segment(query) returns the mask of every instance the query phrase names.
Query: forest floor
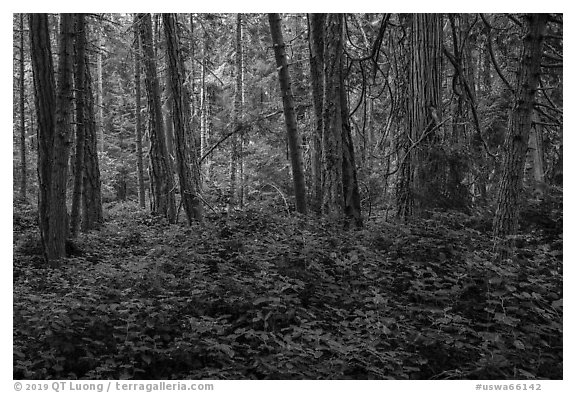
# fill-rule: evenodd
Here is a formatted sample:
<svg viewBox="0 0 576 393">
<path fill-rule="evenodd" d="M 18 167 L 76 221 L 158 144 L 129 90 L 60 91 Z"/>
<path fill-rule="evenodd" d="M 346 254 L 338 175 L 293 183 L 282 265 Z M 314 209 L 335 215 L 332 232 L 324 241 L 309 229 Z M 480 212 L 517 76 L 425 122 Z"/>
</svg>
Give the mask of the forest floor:
<svg viewBox="0 0 576 393">
<path fill-rule="evenodd" d="M 562 208 L 554 218 L 546 217 L 546 224 L 524 225 L 513 258 L 498 263 L 494 258 L 489 218 L 455 213 L 431 213 L 430 217 L 403 223 L 371 217 L 362 230 L 343 231 L 323 221 L 258 210 L 208 216 L 203 226 L 170 225 L 146 214 L 129 202 L 107 206 L 107 221 L 102 230 L 80 235 L 61 269 L 46 268 L 39 253 L 34 209 L 28 205 L 14 205 L 13 377 L 19 379 L 428 379 L 562 379 L 563 326 L 562 321 Z"/>
</svg>

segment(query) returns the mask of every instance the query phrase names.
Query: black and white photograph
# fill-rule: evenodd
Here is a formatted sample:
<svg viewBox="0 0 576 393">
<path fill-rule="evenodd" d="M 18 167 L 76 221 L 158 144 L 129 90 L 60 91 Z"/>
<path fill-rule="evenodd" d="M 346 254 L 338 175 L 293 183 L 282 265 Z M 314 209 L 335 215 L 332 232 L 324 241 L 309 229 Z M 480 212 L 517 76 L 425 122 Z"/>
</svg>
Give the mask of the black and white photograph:
<svg viewBox="0 0 576 393">
<path fill-rule="evenodd" d="M 12 380 L 7 389 L 46 390 L 23 382 L 62 381 L 60 391 L 107 391 L 138 380 L 152 381 L 153 391 L 191 390 L 183 384 L 193 379 L 199 390 L 219 390 L 204 381 L 243 380 L 374 380 L 429 381 L 474 380 L 463 391 L 499 390 L 490 381 L 514 381 L 515 390 L 560 391 L 538 387 L 543 380 L 564 381 L 563 296 L 563 13 L 345 12 L 329 13 L 171 12 L 153 13 L 12 13 L 12 183 L 12 289 L 12 352 Z"/>
</svg>

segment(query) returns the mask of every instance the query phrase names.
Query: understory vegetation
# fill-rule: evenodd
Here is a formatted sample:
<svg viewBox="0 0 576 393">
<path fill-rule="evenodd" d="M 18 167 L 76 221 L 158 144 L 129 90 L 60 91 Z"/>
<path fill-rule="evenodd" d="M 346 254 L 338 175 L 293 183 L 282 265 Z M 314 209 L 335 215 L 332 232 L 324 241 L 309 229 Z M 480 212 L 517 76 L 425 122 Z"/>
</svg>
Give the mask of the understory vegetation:
<svg viewBox="0 0 576 393">
<path fill-rule="evenodd" d="M 128 201 L 107 205 L 108 218 L 101 230 L 82 234 L 68 247 L 69 256 L 58 270 L 47 267 L 41 254 L 35 208 L 17 202 L 14 207 L 14 379 L 295 379 L 562 379 L 562 208 L 546 200 L 536 207 L 527 206 L 522 216 L 522 234 L 515 237 L 514 257 L 497 263 L 491 239 L 491 214 L 487 211 L 468 215 L 452 212 L 435 212 L 406 224 L 373 214 L 362 229 L 345 231 L 321 219 L 287 214 L 282 205 L 253 207 L 243 212 L 208 214 L 203 225 L 167 224 Z"/>
</svg>

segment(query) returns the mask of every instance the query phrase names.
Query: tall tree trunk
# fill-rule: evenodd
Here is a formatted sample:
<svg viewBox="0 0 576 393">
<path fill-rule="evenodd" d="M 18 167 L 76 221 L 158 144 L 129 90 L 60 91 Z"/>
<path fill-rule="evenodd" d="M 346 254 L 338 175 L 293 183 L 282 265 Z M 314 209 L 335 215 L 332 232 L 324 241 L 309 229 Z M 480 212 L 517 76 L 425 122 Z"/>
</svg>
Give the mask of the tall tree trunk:
<svg viewBox="0 0 576 393">
<path fill-rule="evenodd" d="M 80 206 L 81 202 L 84 159 L 85 127 L 85 113 L 84 115 L 85 99 L 85 50 L 86 42 L 84 14 L 77 14 L 75 22 L 75 34 L 76 40 L 74 61 L 75 63 L 74 75 L 75 91 L 76 113 L 76 142 L 74 168 L 75 168 L 71 211 L 70 220 L 70 235 L 75 238 L 78 234 L 80 215 Z"/>
<path fill-rule="evenodd" d="M 174 145 L 174 126 L 171 118 L 172 104 L 173 98 L 169 73 L 165 71 L 164 80 L 159 82 L 160 84 L 160 91 L 162 91 L 162 86 L 164 86 L 162 106 L 162 113 L 164 124 L 164 132 L 166 139 L 166 146 L 171 167 L 174 168 L 174 158 L 175 154 Z M 153 43 L 155 50 L 155 58 L 158 59 L 165 56 L 159 56 L 158 52 L 160 49 L 160 53 L 165 53 L 165 49 L 167 44 L 167 39 L 164 34 L 160 31 L 160 21 L 161 15 L 154 14 L 154 38 Z M 165 70 L 168 70 L 168 58 L 165 58 Z"/>
<path fill-rule="evenodd" d="M 187 139 L 195 138 L 196 139 L 189 144 L 196 147 L 196 156 L 201 158 L 201 141 L 202 137 L 201 132 L 197 132 L 196 130 L 200 130 L 200 99 L 197 86 L 197 67 L 196 62 L 197 40 L 195 33 L 194 15 L 190 12 L 189 17 L 190 37 L 189 41 L 190 71 L 190 100 L 191 126 L 189 131 L 187 134 Z M 200 182 L 200 188 L 202 185 Z M 201 169 L 199 169 L 201 174 Z"/>
<path fill-rule="evenodd" d="M 200 158 L 204 157 L 207 151 L 210 136 L 209 132 L 208 111 L 209 106 L 208 97 L 209 97 L 206 86 L 206 67 L 208 52 L 208 40 L 205 28 L 203 32 L 201 51 L 201 58 L 200 83 L 200 103 L 199 107 L 200 117 Z M 200 168 L 202 176 L 202 183 L 209 178 L 209 172 L 210 164 L 209 157 L 206 157 L 200 164 Z"/>
<path fill-rule="evenodd" d="M 296 206 L 296 210 L 302 214 L 307 214 L 305 181 L 304 177 L 303 164 L 301 149 L 301 140 L 298 132 L 290 78 L 281 27 L 281 19 L 279 14 L 269 13 L 269 21 L 278 74 L 282 96 L 285 120 L 290 151 Z"/>
<path fill-rule="evenodd" d="M 48 245 L 48 259 L 57 259 L 65 256 L 65 244 L 68 234 L 67 188 L 69 159 L 69 153 L 71 142 L 71 122 L 73 106 L 72 101 L 73 67 L 73 47 L 74 27 L 73 14 L 60 14 L 58 79 L 56 101 L 56 131 L 54 141 L 51 193 L 50 226 L 51 238 Z"/>
<path fill-rule="evenodd" d="M 38 157 L 38 182 L 39 186 L 38 199 L 39 226 L 41 238 L 45 256 L 48 260 L 50 236 L 50 210 L 53 156 L 53 150 L 55 127 L 56 98 L 54 72 L 47 14 L 34 14 L 29 14 L 29 21 L 31 56 L 35 94 L 34 93 L 37 123 Z"/>
<path fill-rule="evenodd" d="M 540 70 L 542 51 L 543 34 L 546 26 L 547 16 L 543 14 L 526 14 L 525 19 L 522 52 L 518 69 L 514 102 L 510 113 L 508 130 L 504 148 L 504 168 L 498 191 L 497 207 L 494 219 L 493 228 L 495 238 L 503 238 L 517 233 L 520 203 L 520 196 L 522 188 L 522 177 L 525 164 L 528 142 L 532 120 L 532 115 Z"/>
<path fill-rule="evenodd" d="M 85 100 L 84 117 L 83 121 L 85 125 L 84 129 L 85 135 L 83 160 L 84 159 L 82 206 L 82 221 L 81 230 L 86 231 L 96 229 L 103 223 L 103 214 L 100 175 L 98 153 L 98 135 L 95 117 L 95 105 L 90 68 L 87 64 L 90 64 L 88 55 L 86 54 L 85 65 L 85 75 L 84 82 Z"/>
<path fill-rule="evenodd" d="M 444 198 L 451 207 L 466 209 L 469 205 L 469 190 L 463 185 L 469 166 L 464 160 L 464 152 L 456 147 L 464 145 L 464 141 L 468 139 L 467 124 L 469 124 L 469 107 L 475 105 L 475 83 L 472 62 L 472 46 L 475 46 L 475 39 L 470 33 L 470 25 L 468 19 L 468 14 L 449 14 L 449 18 L 452 32 L 453 54 L 449 55 L 453 62 L 454 72 L 452 79 L 452 91 L 456 97 L 452 110 L 452 134 L 450 140 L 453 148 L 446 151 L 447 156 L 446 178 L 444 182 Z M 476 143 L 476 147 L 482 146 Z"/>
<path fill-rule="evenodd" d="M 23 201 L 27 199 L 27 170 L 26 147 L 25 107 L 25 95 L 24 48 L 24 14 L 20 13 L 19 17 L 20 21 L 20 37 L 19 60 L 19 94 L 20 128 L 20 160 L 21 168 L 20 191 L 20 197 Z"/>
<path fill-rule="evenodd" d="M 238 188 L 239 204 L 241 209 L 244 209 L 245 205 L 245 201 L 246 193 L 245 194 L 246 184 L 245 159 L 244 149 L 247 139 L 247 135 L 244 129 L 242 129 L 239 134 L 238 153 L 239 179 L 239 190 Z M 244 81 L 246 73 L 246 52 L 242 46 L 241 55 L 241 76 L 242 80 L 241 99 L 241 107 L 245 109 L 245 86 Z M 245 39 L 244 37 L 241 39 Z"/>
<path fill-rule="evenodd" d="M 235 54 L 236 83 L 233 116 L 233 130 L 236 131 L 241 125 L 241 120 L 243 111 L 242 106 L 243 87 L 242 60 L 242 14 L 238 13 L 236 19 Z M 238 197 L 238 178 L 239 144 L 240 142 L 238 132 L 231 136 L 232 142 L 231 150 L 230 167 L 229 205 L 229 209 L 232 209 L 236 206 Z"/>
<path fill-rule="evenodd" d="M 104 153 L 105 144 L 104 121 L 103 96 L 103 67 L 102 42 L 102 38 L 101 34 L 98 34 L 97 45 L 97 74 L 98 78 L 97 101 L 98 129 L 100 142 L 98 151 L 101 153 Z"/>
<path fill-rule="evenodd" d="M 328 14 L 325 22 L 324 53 L 323 129 L 322 142 L 322 189 L 323 193 L 322 212 L 326 216 L 343 217 L 343 209 L 342 202 L 343 198 L 341 181 L 342 177 L 342 129 L 341 106 L 339 90 L 341 88 L 343 62 L 342 23 L 340 14 Z"/>
<path fill-rule="evenodd" d="M 144 169 L 143 160 L 142 135 L 141 102 L 141 71 L 140 58 L 141 48 L 139 35 L 135 31 L 134 69 L 135 81 L 135 100 L 136 138 L 137 179 L 138 183 L 138 195 L 140 208 L 144 209 L 146 208 L 145 199 Z"/>
<path fill-rule="evenodd" d="M 152 43 L 152 22 L 150 14 L 138 14 L 137 19 L 143 54 L 145 69 L 145 79 L 148 101 L 148 108 L 150 119 L 150 135 L 151 147 L 150 151 L 151 169 L 151 179 L 154 203 L 152 213 L 165 216 L 171 222 L 175 222 L 176 212 L 173 171 L 171 167 L 167 149 L 162 116 L 162 111 L 154 50 Z"/>
<path fill-rule="evenodd" d="M 396 46 L 393 40 L 390 44 L 396 50 L 394 80 L 398 90 L 396 102 L 399 108 L 394 114 L 395 123 L 397 123 L 392 141 L 396 155 L 397 175 L 395 181 L 395 202 L 397 210 L 397 216 L 406 220 L 412 214 L 414 197 L 412 196 L 411 183 L 412 174 L 409 154 L 410 150 L 409 130 L 409 126 L 407 110 L 410 91 L 408 81 L 410 72 L 409 69 L 411 52 L 409 40 L 407 39 L 400 45 Z M 408 39 L 411 29 L 411 14 L 398 14 L 398 20 L 402 30 L 406 32 Z"/>
<path fill-rule="evenodd" d="M 362 227 L 363 223 L 361 213 L 361 203 L 357 177 L 357 173 L 350 121 L 347 93 L 344 83 L 344 80 L 342 76 L 342 87 L 340 90 L 341 99 L 342 131 L 342 146 L 343 166 L 342 177 L 344 214 L 347 219 L 346 225 L 352 225 L 356 227 Z"/>
<path fill-rule="evenodd" d="M 420 212 L 426 207 L 434 205 L 441 193 L 441 176 L 443 172 L 431 154 L 436 147 L 437 136 L 435 130 L 441 116 L 441 102 L 442 14 L 413 14 L 411 26 L 411 52 L 409 70 L 409 97 L 407 110 L 408 118 L 409 145 L 407 148 L 409 152 L 407 159 L 404 163 L 403 174 L 404 181 L 400 184 L 402 188 L 399 193 L 398 208 L 399 215 L 406 217 Z"/>
<path fill-rule="evenodd" d="M 202 205 L 198 197 L 199 175 L 197 151 L 195 145 L 188 148 L 186 134 L 191 126 L 191 119 L 189 97 L 185 87 L 185 77 L 184 60 L 181 53 L 175 14 L 162 14 L 167 46 L 168 71 L 173 100 L 172 105 L 172 119 L 174 123 L 176 146 L 176 158 L 180 187 L 181 200 L 189 223 L 195 221 L 202 221 Z M 195 138 L 189 139 L 194 142 Z"/>
<path fill-rule="evenodd" d="M 343 14 L 328 14 L 325 23 L 324 48 L 324 78 L 323 111 L 322 182 L 323 197 L 322 210 L 323 214 L 339 220 L 344 219 L 347 225 L 361 226 L 360 203 L 356 177 L 356 172 L 351 135 L 344 77 Z"/>
<path fill-rule="evenodd" d="M 321 212 L 322 196 L 322 143 L 323 121 L 323 76 L 324 58 L 323 54 L 324 46 L 324 26 L 326 15 L 322 14 L 313 13 L 308 15 L 309 25 L 310 74 L 312 91 L 312 100 L 314 111 L 315 127 L 312 136 L 312 157 L 311 161 L 312 183 L 312 203 L 313 209 L 317 212 Z"/>
</svg>

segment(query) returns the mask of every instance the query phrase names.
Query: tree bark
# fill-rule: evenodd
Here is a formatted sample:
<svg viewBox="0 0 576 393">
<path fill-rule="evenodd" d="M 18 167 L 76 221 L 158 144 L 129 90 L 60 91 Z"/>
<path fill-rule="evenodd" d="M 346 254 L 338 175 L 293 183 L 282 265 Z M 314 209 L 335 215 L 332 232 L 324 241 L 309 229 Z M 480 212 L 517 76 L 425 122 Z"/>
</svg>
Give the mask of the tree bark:
<svg viewBox="0 0 576 393">
<path fill-rule="evenodd" d="M 296 210 L 303 215 L 307 214 L 306 196 L 306 192 L 301 149 L 301 140 L 298 132 L 293 100 L 290 77 L 281 27 L 281 19 L 279 14 L 269 13 L 269 21 L 279 80 L 283 104 L 285 121 L 290 151 L 296 206 Z"/>
<path fill-rule="evenodd" d="M 150 119 L 150 135 L 151 147 L 150 151 L 151 171 L 151 179 L 154 203 L 152 212 L 166 217 L 169 222 L 175 222 L 176 214 L 173 171 L 168 158 L 162 115 L 162 111 L 154 50 L 152 43 L 152 22 L 150 14 L 138 14 L 137 20 L 143 53 L 145 69 L 145 79 L 148 101 L 148 108 Z"/>
<path fill-rule="evenodd" d="M 181 199 L 189 224 L 195 221 L 202 221 L 202 205 L 198 197 L 199 177 L 197 150 L 195 146 L 188 147 L 186 135 L 191 126 L 191 119 L 189 97 L 184 85 L 185 77 L 184 60 L 181 53 L 178 32 L 174 14 L 162 14 L 167 46 L 167 55 L 169 80 L 172 93 L 172 118 L 174 125 L 176 144 L 176 160 L 180 186 Z M 193 143 L 195 138 L 189 138 Z"/>
<path fill-rule="evenodd" d="M 51 192 L 53 157 L 53 148 L 55 129 L 55 122 L 56 100 L 54 70 L 52 56 L 47 14 L 29 14 L 29 21 L 31 57 L 34 85 L 34 93 L 37 123 L 38 157 L 38 182 L 39 186 L 38 199 L 39 227 L 45 258 L 53 264 L 53 258 L 48 259 L 50 246 L 48 247 L 51 238 L 50 223 Z"/>
<path fill-rule="evenodd" d="M 308 15 L 309 24 L 310 75 L 312 92 L 312 100 L 314 112 L 315 128 L 312 137 L 312 155 L 311 159 L 312 187 L 312 203 L 313 209 L 317 212 L 321 212 L 322 198 L 322 143 L 323 121 L 323 76 L 324 58 L 323 54 L 324 46 L 324 26 L 326 15 L 322 14 L 313 13 Z"/>
<path fill-rule="evenodd" d="M 535 191 L 545 183 L 543 159 L 542 138 L 540 127 L 534 124 L 531 128 L 528 141 L 528 151 L 526 161 L 525 177 L 527 185 L 531 192 Z M 536 117 L 535 112 L 534 115 Z"/>
<path fill-rule="evenodd" d="M 205 28 L 202 35 L 201 55 L 200 84 L 200 103 L 199 108 L 200 116 L 200 157 L 204 157 L 209 147 L 209 142 L 210 134 L 208 118 L 209 101 L 208 100 L 209 96 L 206 85 L 206 67 L 208 52 L 208 40 Z M 209 156 L 204 161 L 200 163 L 200 167 L 202 182 L 204 182 L 209 178 L 210 166 Z"/>
<path fill-rule="evenodd" d="M 19 17 L 20 21 L 20 32 L 19 65 L 19 94 L 20 128 L 20 160 L 21 168 L 20 191 L 20 197 L 23 201 L 27 199 L 27 170 L 26 147 L 25 107 L 25 76 L 24 46 L 24 14 L 20 13 Z"/>
<path fill-rule="evenodd" d="M 408 156 L 404 163 L 401 187 L 399 191 L 398 214 L 404 218 L 419 213 L 425 208 L 433 205 L 441 193 L 442 186 L 440 177 L 443 172 L 431 154 L 436 147 L 437 138 L 435 134 L 435 128 L 440 123 L 441 111 L 441 104 L 442 14 L 412 14 L 410 47 L 411 52 L 409 68 L 409 98 L 407 102 L 407 115 L 409 136 L 406 141 Z"/>
<path fill-rule="evenodd" d="M 98 34 L 97 45 L 97 74 L 98 78 L 97 101 L 98 128 L 100 142 L 98 151 L 103 154 L 105 145 L 104 121 L 103 98 L 103 62 L 101 44 L 102 46 L 102 39 L 101 34 Z"/>
<path fill-rule="evenodd" d="M 342 146 L 343 166 L 342 175 L 343 197 L 344 214 L 347 219 L 346 224 L 347 226 L 351 225 L 357 227 L 362 227 L 363 223 L 361 213 L 361 203 L 357 177 L 357 172 L 355 158 L 350 121 L 349 108 L 346 89 L 342 77 L 342 86 L 340 90 L 341 99 L 342 131 Z"/>
<path fill-rule="evenodd" d="M 448 14 L 452 32 L 452 40 L 453 54 L 447 54 L 453 62 L 454 74 L 451 79 L 452 91 L 456 98 L 452 104 L 452 134 L 450 140 L 453 147 L 464 146 L 469 134 L 467 127 L 470 117 L 470 107 L 476 104 L 474 74 L 472 64 L 472 48 L 475 44 L 475 39 L 469 33 L 469 14 Z M 445 203 L 454 208 L 467 209 L 470 202 L 469 198 L 470 192 L 463 184 L 469 167 L 468 162 L 464 162 L 464 155 L 461 149 L 452 148 L 446 151 L 447 157 L 446 178 L 443 183 Z M 477 144 L 471 147 L 482 147 Z"/>
<path fill-rule="evenodd" d="M 86 231 L 96 229 L 103 223 L 103 213 L 101 191 L 101 186 L 98 153 L 98 139 L 96 122 L 95 117 L 95 105 L 90 68 L 86 65 L 85 72 L 85 116 L 84 120 L 85 126 L 84 157 L 83 186 L 83 190 L 82 197 L 83 201 L 82 212 L 82 221 L 81 230 Z M 87 56 L 85 63 L 90 64 Z"/>
<path fill-rule="evenodd" d="M 144 171 L 143 159 L 142 136 L 141 101 L 141 73 L 140 56 L 141 48 L 139 35 L 135 31 L 134 71 L 135 79 L 135 98 L 136 140 L 137 177 L 138 185 L 138 196 L 140 208 L 144 209 L 146 208 L 145 197 Z"/>
<path fill-rule="evenodd" d="M 190 145 L 196 147 L 196 156 L 201 157 L 201 151 L 202 137 L 201 132 L 197 132 L 194 130 L 200 130 L 200 99 L 197 86 L 197 66 L 196 62 L 197 38 L 195 35 L 195 31 L 194 14 L 190 13 L 189 16 L 189 23 L 190 33 L 188 50 L 189 48 L 190 66 L 190 103 L 191 123 L 190 132 L 187 133 L 187 139 L 195 138 L 195 141 L 190 141 Z M 202 172 L 200 166 L 199 168 L 201 177 Z M 202 184 L 200 179 L 200 193 Z"/>
<path fill-rule="evenodd" d="M 324 48 L 324 73 L 322 155 L 322 186 L 323 194 L 322 213 L 337 220 L 345 219 L 346 225 L 362 226 L 359 195 L 356 178 L 356 172 L 350 128 L 345 85 L 344 81 L 343 14 L 328 14 L 325 23 Z"/>
<path fill-rule="evenodd" d="M 50 222 L 51 237 L 48 243 L 48 258 L 56 260 L 66 255 L 65 246 L 68 235 L 68 214 L 66 202 L 68 174 L 69 154 L 71 142 L 72 95 L 73 73 L 73 14 L 60 14 L 58 81 L 56 101 L 56 131 L 54 139 L 51 193 Z"/>
<path fill-rule="evenodd" d="M 168 158 L 173 168 L 174 162 L 173 158 L 174 156 L 174 127 L 173 122 L 170 116 L 172 109 L 172 102 L 173 98 L 171 90 L 169 76 L 166 77 L 165 100 L 162 106 L 162 113 L 164 121 L 165 128 L 166 142 L 166 146 L 168 154 Z"/>
<path fill-rule="evenodd" d="M 75 45 L 74 61 L 75 65 L 74 74 L 76 111 L 76 140 L 74 169 L 74 177 L 72 201 L 70 220 L 70 234 L 73 238 L 77 236 L 79 228 L 80 214 L 80 206 L 81 202 L 84 159 L 85 127 L 85 116 L 84 112 L 85 102 L 85 52 L 86 41 L 85 28 L 85 21 L 84 14 L 77 14 L 75 19 L 75 36 L 76 40 Z"/>
<path fill-rule="evenodd" d="M 341 106 L 339 90 L 341 87 L 343 55 L 342 37 L 342 24 L 341 17 L 337 14 L 328 14 L 325 22 L 324 61 L 323 123 L 322 148 L 322 188 L 323 192 L 322 213 L 327 216 L 343 217 L 343 209 L 342 202 L 343 198 L 341 181 L 342 177 L 342 129 Z"/>
<path fill-rule="evenodd" d="M 235 52 L 236 85 L 235 92 L 233 116 L 233 130 L 239 127 L 243 112 L 242 103 L 243 89 L 242 56 L 242 16 L 239 12 L 236 21 Z M 238 181 L 237 177 L 239 156 L 239 145 L 240 141 L 237 132 L 231 138 L 232 144 L 231 148 L 230 167 L 229 205 L 229 209 L 233 209 L 237 205 L 238 193 Z"/>
<path fill-rule="evenodd" d="M 508 130 L 504 148 L 504 168 L 498 191 L 497 206 L 493 224 L 493 231 L 495 239 L 500 239 L 517 233 L 520 204 L 520 196 L 522 189 L 522 177 L 525 164 L 528 142 L 532 120 L 532 115 L 540 70 L 542 54 L 542 44 L 547 16 L 543 14 L 526 14 L 525 19 L 522 52 L 518 69 L 514 102 L 510 113 Z"/>
</svg>

